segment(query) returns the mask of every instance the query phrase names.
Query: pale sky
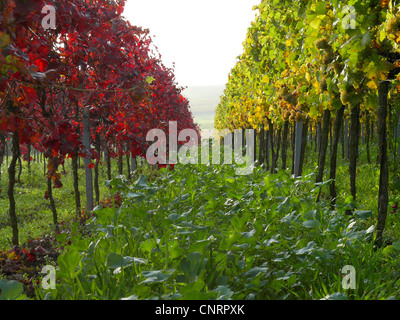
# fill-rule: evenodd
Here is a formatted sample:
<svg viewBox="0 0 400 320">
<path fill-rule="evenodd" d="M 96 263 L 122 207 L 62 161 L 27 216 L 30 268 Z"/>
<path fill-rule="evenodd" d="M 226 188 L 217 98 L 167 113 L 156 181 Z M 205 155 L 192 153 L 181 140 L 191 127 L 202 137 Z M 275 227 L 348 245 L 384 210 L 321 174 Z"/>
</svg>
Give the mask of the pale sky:
<svg viewBox="0 0 400 320">
<path fill-rule="evenodd" d="M 261 0 L 127 0 L 123 15 L 134 25 L 150 29 L 150 34 L 162 57 L 163 63 L 168 67 L 172 67 L 172 63 L 175 62 L 175 74 L 177 82 L 181 86 L 214 85 L 222 85 L 226 84 L 230 70 L 234 67 L 236 59 L 243 51 L 243 43 L 246 37 L 247 29 L 255 18 L 255 11 L 252 11 L 253 6 L 259 4 Z"/>
</svg>

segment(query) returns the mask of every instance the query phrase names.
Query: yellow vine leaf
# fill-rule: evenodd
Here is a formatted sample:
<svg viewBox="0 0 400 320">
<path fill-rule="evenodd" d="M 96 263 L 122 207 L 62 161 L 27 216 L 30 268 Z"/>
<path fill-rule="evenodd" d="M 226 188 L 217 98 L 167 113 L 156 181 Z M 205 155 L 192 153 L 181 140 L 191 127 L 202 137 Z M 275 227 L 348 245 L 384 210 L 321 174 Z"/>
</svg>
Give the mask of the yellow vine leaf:
<svg viewBox="0 0 400 320">
<path fill-rule="evenodd" d="M 312 84 L 315 88 L 317 92 L 319 92 L 321 88 L 320 85 L 319 81 L 316 81 L 316 79 L 313 79 Z"/>
<path fill-rule="evenodd" d="M 375 90 L 378 88 L 376 82 L 373 80 L 369 80 L 371 81 L 367 82 L 367 84 L 366 84 L 368 88 Z"/>
<path fill-rule="evenodd" d="M 300 69 L 301 70 L 299 70 L 302 75 L 306 74 L 307 70 L 307 66 L 304 64 L 303 64 Z"/>
</svg>

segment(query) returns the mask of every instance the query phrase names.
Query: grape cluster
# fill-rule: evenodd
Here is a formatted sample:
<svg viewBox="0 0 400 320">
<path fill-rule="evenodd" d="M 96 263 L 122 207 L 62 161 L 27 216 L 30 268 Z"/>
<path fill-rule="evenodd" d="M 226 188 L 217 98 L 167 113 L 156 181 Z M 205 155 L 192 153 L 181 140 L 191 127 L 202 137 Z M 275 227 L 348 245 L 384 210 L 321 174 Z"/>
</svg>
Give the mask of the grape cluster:
<svg viewBox="0 0 400 320">
<path fill-rule="evenodd" d="M 316 48 L 325 52 L 325 54 L 323 58 L 323 61 L 324 65 L 327 65 L 334 61 L 334 54 L 331 45 L 329 45 L 328 41 L 325 37 L 316 41 L 315 44 Z"/>
<path fill-rule="evenodd" d="M 387 23 L 385 29 L 387 36 L 388 39 L 393 40 L 398 44 L 400 44 L 400 15 L 396 15 L 392 17 L 387 21 Z"/>
</svg>

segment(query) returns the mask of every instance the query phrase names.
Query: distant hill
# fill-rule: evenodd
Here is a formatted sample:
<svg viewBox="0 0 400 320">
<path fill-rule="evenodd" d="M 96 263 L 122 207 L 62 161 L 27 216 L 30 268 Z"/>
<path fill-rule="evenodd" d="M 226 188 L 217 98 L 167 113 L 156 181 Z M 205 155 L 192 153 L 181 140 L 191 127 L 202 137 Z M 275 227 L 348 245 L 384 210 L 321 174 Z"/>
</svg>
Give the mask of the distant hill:
<svg viewBox="0 0 400 320">
<path fill-rule="evenodd" d="M 201 129 L 212 129 L 214 124 L 215 111 L 220 101 L 220 97 L 223 93 L 225 86 L 191 86 L 184 90 L 182 94 L 189 100 L 192 112 L 193 113 L 195 122 L 198 123 Z"/>
</svg>

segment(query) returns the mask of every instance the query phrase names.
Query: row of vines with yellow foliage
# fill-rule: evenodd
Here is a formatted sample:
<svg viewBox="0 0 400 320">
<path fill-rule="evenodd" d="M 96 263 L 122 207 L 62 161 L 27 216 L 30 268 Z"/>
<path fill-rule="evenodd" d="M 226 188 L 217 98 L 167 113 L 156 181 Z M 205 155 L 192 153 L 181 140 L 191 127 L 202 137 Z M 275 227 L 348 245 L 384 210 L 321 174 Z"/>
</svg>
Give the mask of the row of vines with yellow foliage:
<svg viewBox="0 0 400 320">
<path fill-rule="evenodd" d="M 253 128 L 260 132 L 267 131 L 272 123 L 275 132 L 289 122 L 292 132 L 297 122 L 306 123 L 310 129 L 316 128 L 318 124 L 339 130 L 347 117 L 350 121 L 350 148 L 357 150 L 360 123 L 372 120 L 377 126 L 380 164 L 382 177 L 379 194 L 378 224 L 377 243 L 381 242 L 387 209 L 387 136 L 388 126 L 387 122 L 388 102 L 395 101 L 400 90 L 399 81 L 400 59 L 400 2 L 393 0 L 355 0 L 347 1 L 295 0 L 291 1 L 279 0 L 264 0 L 254 8 L 257 14 L 249 29 L 243 45 L 243 50 L 231 72 L 223 95 L 217 109 L 214 126 L 219 129 Z M 349 166 L 352 183 L 352 193 L 355 198 L 355 182 L 357 155 L 354 151 Z M 319 168 L 322 173 L 325 160 L 325 153 L 319 155 Z"/>
</svg>

